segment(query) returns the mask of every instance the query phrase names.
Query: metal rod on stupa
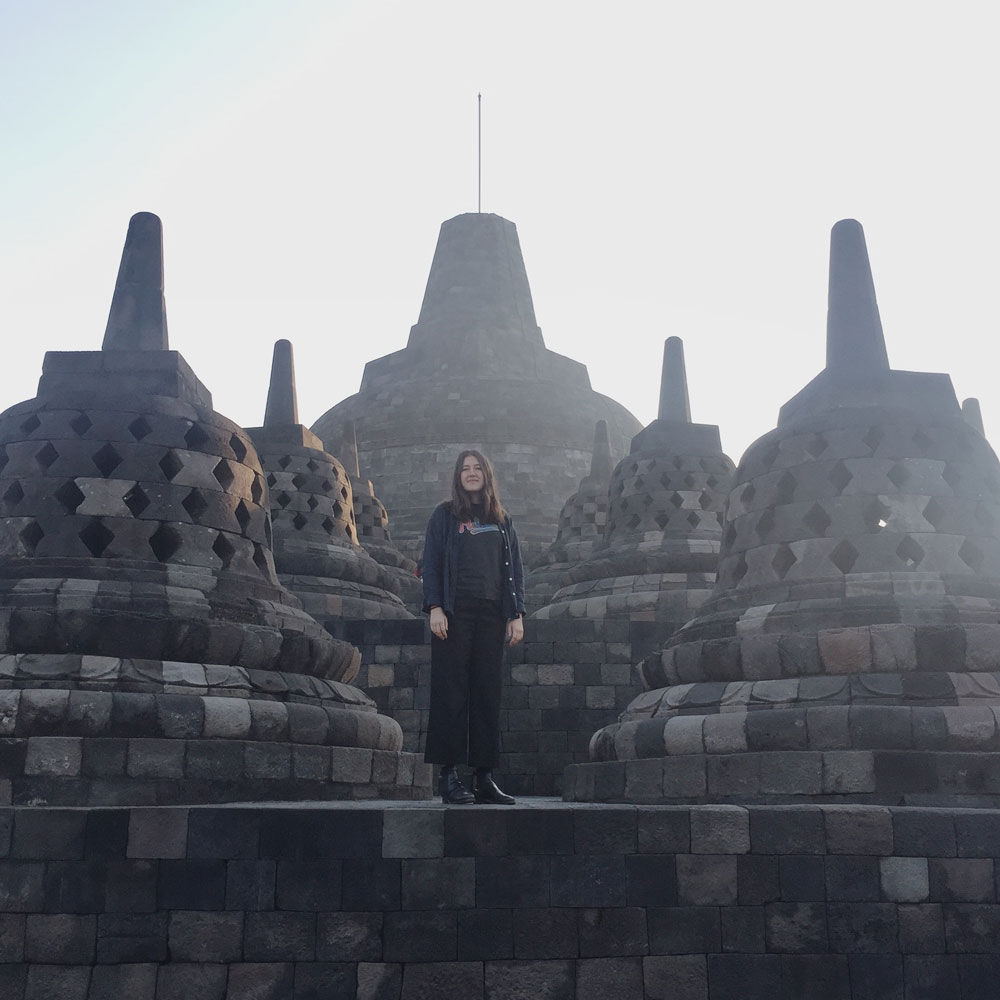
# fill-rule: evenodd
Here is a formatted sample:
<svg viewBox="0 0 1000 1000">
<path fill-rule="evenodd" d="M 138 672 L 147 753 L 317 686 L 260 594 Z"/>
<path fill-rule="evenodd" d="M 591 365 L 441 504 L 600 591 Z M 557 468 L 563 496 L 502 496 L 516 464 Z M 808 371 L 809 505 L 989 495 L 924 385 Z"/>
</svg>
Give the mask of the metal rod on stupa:
<svg viewBox="0 0 1000 1000">
<path fill-rule="evenodd" d="M 978 431 L 981 435 L 985 436 L 985 433 L 980 404 L 977 398 L 971 397 L 962 401 L 961 407 L 963 416 L 968 424 Z"/>
<path fill-rule="evenodd" d="M 826 370 L 849 376 L 862 376 L 890 370 L 863 228 L 855 219 L 837 221 L 831 231 L 827 331 Z"/>
<path fill-rule="evenodd" d="M 126 350 L 163 351 L 169 349 L 164 293 L 162 227 L 160 219 L 152 213 L 140 212 L 130 219 L 102 347 L 104 351 Z"/>
<path fill-rule="evenodd" d="M 661 379 L 658 418 L 664 420 L 691 423 L 691 416 L 682 339 L 675 336 L 665 340 Z"/>
<path fill-rule="evenodd" d="M 292 344 L 286 338 L 275 342 L 273 353 L 271 372 L 263 426 L 270 427 L 281 425 L 295 425 L 299 423 L 298 416 Z"/>
</svg>

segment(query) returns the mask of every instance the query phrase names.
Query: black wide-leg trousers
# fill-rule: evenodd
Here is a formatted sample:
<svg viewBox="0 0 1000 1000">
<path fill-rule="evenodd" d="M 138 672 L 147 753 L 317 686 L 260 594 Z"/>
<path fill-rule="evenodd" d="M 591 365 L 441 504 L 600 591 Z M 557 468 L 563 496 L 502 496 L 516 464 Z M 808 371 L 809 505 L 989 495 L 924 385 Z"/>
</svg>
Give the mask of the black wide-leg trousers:
<svg viewBox="0 0 1000 1000">
<path fill-rule="evenodd" d="M 502 668 L 506 623 L 500 602 L 484 600 L 457 601 L 454 612 L 448 615 L 447 639 L 432 636 L 431 688 L 430 709 L 424 756 L 426 762 L 441 765 L 467 763 L 473 767 L 492 768 L 496 765 L 499 751 L 499 716 L 502 687 Z"/>
</svg>

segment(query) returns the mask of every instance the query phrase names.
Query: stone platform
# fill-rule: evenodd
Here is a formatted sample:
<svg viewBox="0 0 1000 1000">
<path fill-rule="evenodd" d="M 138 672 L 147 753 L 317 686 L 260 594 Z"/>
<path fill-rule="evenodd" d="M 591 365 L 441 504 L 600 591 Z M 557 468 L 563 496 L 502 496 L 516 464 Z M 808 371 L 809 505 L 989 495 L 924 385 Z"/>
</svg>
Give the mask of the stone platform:
<svg viewBox="0 0 1000 1000">
<path fill-rule="evenodd" d="M 128 998 L 132 1000 L 304 1000 L 311 998 L 410 1000 L 448 995 L 459 1000 L 756 1000 L 921 1000 L 994 998 L 1000 969 L 996 857 L 1000 856 L 1000 811 L 866 806 L 599 806 L 535 799 L 510 807 L 448 807 L 411 803 L 261 804 L 206 807 L 0 809 L 0 995 L 6 1000 Z"/>
</svg>

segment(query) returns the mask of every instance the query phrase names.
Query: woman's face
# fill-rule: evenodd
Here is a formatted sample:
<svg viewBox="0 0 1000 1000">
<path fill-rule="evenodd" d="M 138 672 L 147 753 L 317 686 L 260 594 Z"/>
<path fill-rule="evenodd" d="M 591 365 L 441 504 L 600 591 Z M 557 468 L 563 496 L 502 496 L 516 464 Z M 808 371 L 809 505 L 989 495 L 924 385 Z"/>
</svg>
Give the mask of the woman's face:
<svg viewBox="0 0 1000 1000">
<path fill-rule="evenodd" d="M 477 494 L 482 490 L 485 483 L 485 479 L 481 465 L 478 459 L 471 455 L 464 458 L 460 474 L 460 482 L 464 490 L 470 494 Z"/>
</svg>

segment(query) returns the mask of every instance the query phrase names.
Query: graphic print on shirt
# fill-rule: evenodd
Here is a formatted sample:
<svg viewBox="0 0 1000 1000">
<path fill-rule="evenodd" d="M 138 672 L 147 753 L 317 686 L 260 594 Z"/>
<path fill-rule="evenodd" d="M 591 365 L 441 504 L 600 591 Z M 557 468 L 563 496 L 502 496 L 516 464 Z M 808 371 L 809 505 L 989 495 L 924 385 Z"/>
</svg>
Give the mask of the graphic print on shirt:
<svg viewBox="0 0 1000 1000">
<path fill-rule="evenodd" d="M 500 530 L 498 525 L 489 523 L 481 525 L 477 517 L 471 521 L 460 522 L 458 531 L 460 535 L 464 532 L 474 535 L 486 532 Z"/>
</svg>

